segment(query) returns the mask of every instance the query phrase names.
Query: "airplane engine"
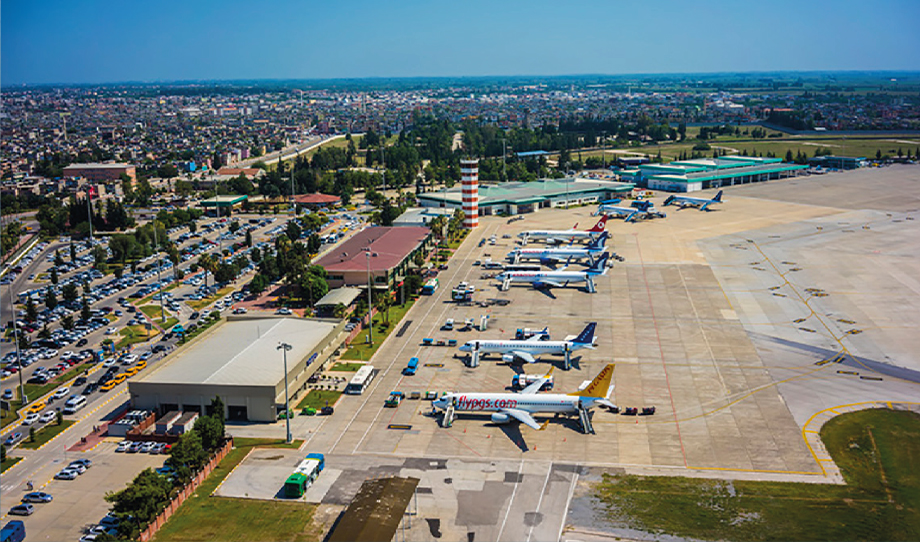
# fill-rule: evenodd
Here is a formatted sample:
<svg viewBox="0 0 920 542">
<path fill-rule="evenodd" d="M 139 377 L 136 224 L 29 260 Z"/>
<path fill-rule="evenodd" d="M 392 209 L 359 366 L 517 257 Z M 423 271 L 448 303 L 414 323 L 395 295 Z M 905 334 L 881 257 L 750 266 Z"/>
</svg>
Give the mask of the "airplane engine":
<svg viewBox="0 0 920 542">
<path fill-rule="evenodd" d="M 496 412 L 491 415 L 491 420 L 493 423 L 500 424 L 508 423 L 512 418 L 507 414 Z"/>
<path fill-rule="evenodd" d="M 502 357 L 502 361 L 506 363 L 513 363 L 514 361 L 515 356 L 512 354 L 503 354 Z"/>
</svg>

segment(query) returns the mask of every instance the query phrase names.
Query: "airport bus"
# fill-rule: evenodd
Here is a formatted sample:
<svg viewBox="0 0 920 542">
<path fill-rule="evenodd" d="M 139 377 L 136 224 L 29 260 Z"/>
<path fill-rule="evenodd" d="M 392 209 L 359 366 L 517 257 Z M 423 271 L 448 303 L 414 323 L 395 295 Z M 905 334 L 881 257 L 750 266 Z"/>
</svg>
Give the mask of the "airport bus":
<svg viewBox="0 0 920 542">
<path fill-rule="evenodd" d="M 438 287 L 440 281 L 436 278 L 432 278 L 426 282 L 422 288 L 422 295 L 433 295 Z"/>
<path fill-rule="evenodd" d="M 305 459 L 299 463 L 296 469 L 288 478 L 285 482 L 284 487 L 285 498 L 301 498 L 308 487 L 312 484 L 322 471 L 324 467 L 324 455 L 312 453 L 307 455 Z"/>
<path fill-rule="evenodd" d="M 375 368 L 370 365 L 365 365 L 358 370 L 353 378 L 349 382 L 344 391 L 345 394 L 358 395 L 362 394 L 372 381 L 376 373 Z"/>
</svg>

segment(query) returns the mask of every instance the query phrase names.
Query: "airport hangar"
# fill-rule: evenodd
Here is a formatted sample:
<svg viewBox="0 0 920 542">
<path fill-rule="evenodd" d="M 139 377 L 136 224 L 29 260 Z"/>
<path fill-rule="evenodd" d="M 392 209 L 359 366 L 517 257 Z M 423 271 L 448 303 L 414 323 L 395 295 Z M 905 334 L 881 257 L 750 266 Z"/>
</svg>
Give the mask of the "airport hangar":
<svg viewBox="0 0 920 542">
<path fill-rule="evenodd" d="M 809 166 L 784 163 L 778 158 L 749 157 L 739 156 L 725 156 L 719 158 L 676 161 L 665 164 L 642 164 L 634 169 L 625 169 L 618 172 L 621 178 L 634 183 L 638 186 L 656 190 L 679 192 L 692 192 L 707 189 L 785 178 L 798 175 L 801 170 L 805 170 Z"/>
<path fill-rule="evenodd" d="M 535 212 L 542 208 L 549 208 L 594 203 L 616 198 L 623 198 L 631 193 L 634 185 L 630 183 L 586 180 L 575 178 L 567 178 L 555 180 L 545 179 L 529 182 L 510 182 L 494 184 L 478 184 L 478 207 L 480 216 L 503 213 L 510 215 Z M 419 194 L 417 198 L 421 206 L 426 207 L 453 208 L 462 209 L 462 200 L 461 185 L 437 192 Z"/>
<path fill-rule="evenodd" d="M 231 316 L 170 355 L 151 373 L 136 381 L 128 382 L 131 408 L 154 410 L 161 415 L 170 411 L 177 411 L 206 413 L 212 399 L 218 395 L 226 406 L 226 419 L 240 421 L 273 422 L 284 409 L 285 381 L 283 352 L 277 348 L 282 341 L 293 348 L 287 352 L 288 379 L 291 405 L 295 405 L 307 392 L 307 380 L 323 366 L 344 342 L 346 320 L 330 319 L 311 319 L 269 316 Z"/>
</svg>

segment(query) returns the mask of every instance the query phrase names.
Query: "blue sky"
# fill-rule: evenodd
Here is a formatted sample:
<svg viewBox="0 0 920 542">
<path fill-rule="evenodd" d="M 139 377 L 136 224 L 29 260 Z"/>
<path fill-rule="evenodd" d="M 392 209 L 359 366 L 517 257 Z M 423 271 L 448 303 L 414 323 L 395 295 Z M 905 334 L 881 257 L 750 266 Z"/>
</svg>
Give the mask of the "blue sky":
<svg viewBox="0 0 920 542">
<path fill-rule="evenodd" d="M 270 0 L 263 2 L 228 0 L 3 0 L 0 17 L 0 81 L 3 85 L 206 79 L 299 79 L 353 77 L 608 74 L 799 70 L 920 70 L 920 3 L 915 0 L 757 1 L 655 0 L 557 1 L 481 0 L 368 2 Z"/>
</svg>

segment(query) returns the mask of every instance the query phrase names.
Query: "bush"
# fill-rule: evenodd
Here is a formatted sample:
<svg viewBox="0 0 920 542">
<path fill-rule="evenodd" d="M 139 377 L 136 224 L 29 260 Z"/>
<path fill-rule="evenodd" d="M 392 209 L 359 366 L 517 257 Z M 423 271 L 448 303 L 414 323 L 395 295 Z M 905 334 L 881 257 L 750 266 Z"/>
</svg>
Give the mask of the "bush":
<svg viewBox="0 0 920 542">
<path fill-rule="evenodd" d="M 703 151 L 710 150 L 711 146 L 705 141 L 699 141 L 694 145 L 692 149 L 696 151 Z"/>
</svg>

